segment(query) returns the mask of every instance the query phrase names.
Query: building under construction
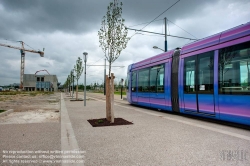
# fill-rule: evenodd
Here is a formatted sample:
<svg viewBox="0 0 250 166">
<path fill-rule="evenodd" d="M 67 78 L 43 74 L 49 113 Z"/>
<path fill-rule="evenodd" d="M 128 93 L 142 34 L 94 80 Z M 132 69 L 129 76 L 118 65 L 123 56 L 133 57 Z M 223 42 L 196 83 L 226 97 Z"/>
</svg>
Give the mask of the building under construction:
<svg viewBox="0 0 250 166">
<path fill-rule="evenodd" d="M 58 89 L 58 80 L 56 75 L 44 75 L 28 74 L 24 74 L 23 81 L 23 89 L 27 91 L 57 91 Z"/>
</svg>

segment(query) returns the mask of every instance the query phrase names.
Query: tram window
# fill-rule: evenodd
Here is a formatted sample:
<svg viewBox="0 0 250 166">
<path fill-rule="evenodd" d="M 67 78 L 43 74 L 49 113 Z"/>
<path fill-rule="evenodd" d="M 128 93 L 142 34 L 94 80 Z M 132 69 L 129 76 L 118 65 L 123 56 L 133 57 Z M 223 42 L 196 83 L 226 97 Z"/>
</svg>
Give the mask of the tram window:
<svg viewBox="0 0 250 166">
<path fill-rule="evenodd" d="M 198 55 L 198 68 L 197 73 L 198 73 L 197 91 L 200 93 L 206 94 L 213 93 L 214 85 L 214 51 L 209 52 L 203 53 Z"/>
<path fill-rule="evenodd" d="M 185 58 L 184 63 L 184 92 L 187 93 L 195 93 L 195 82 L 196 68 L 195 70 L 196 64 L 196 56 L 192 56 L 192 57 Z"/>
<path fill-rule="evenodd" d="M 239 44 L 234 46 L 227 47 L 219 50 L 219 82 L 219 93 L 222 94 L 250 94 L 250 42 L 246 42 L 246 43 Z"/>
<path fill-rule="evenodd" d="M 157 66 L 151 67 L 150 72 L 150 90 L 151 92 L 164 93 L 164 65 L 159 65 Z"/>
<path fill-rule="evenodd" d="M 136 92 L 136 87 L 137 89 L 136 82 L 136 76 L 137 74 L 135 70 L 134 72 L 132 72 L 131 86 L 131 90 L 132 92 Z"/>
<path fill-rule="evenodd" d="M 192 93 L 207 94 L 213 93 L 214 87 L 214 51 L 209 51 L 211 52 L 208 52 L 192 56 L 184 59 L 184 92 L 187 93 Z"/>
<path fill-rule="evenodd" d="M 149 69 L 143 69 L 139 71 L 138 74 L 138 92 L 149 92 L 150 88 L 149 90 Z"/>
</svg>

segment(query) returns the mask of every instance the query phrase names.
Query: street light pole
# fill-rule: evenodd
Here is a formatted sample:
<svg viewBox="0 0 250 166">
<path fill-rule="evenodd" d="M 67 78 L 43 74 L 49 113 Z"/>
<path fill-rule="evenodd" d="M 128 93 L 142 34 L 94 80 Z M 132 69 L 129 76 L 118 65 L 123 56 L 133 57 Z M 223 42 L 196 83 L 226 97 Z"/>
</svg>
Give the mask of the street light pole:
<svg viewBox="0 0 250 166">
<path fill-rule="evenodd" d="M 85 73 L 84 80 L 84 106 L 86 106 L 86 67 L 87 57 L 88 53 L 86 52 L 83 53 L 84 57 L 84 61 L 85 65 L 84 69 Z"/>
</svg>

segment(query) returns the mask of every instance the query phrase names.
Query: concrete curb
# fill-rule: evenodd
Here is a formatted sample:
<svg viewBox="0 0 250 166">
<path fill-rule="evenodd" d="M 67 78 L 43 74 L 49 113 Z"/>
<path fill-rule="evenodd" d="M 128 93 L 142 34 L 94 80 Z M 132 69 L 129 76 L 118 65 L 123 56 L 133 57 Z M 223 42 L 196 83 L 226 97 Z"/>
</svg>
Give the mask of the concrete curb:
<svg viewBox="0 0 250 166">
<path fill-rule="evenodd" d="M 78 145 L 78 143 L 76 139 L 72 125 L 69 117 L 65 102 L 63 98 L 63 94 L 61 93 L 61 100 L 60 106 L 61 110 L 60 114 L 61 112 L 61 150 L 64 151 L 79 151 L 80 149 Z M 85 164 L 76 164 L 62 163 L 62 166 L 71 165 L 83 166 Z M 62 160 L 64 160 L 63 158 Z"/>
<path fill-rule="evenodd" d="M 12 109 L 10 109 L 6 111 L 1 113 L 0 112 L 0 117 L 6 116 L 7 115 L 15 111 Z"/>
</svg>

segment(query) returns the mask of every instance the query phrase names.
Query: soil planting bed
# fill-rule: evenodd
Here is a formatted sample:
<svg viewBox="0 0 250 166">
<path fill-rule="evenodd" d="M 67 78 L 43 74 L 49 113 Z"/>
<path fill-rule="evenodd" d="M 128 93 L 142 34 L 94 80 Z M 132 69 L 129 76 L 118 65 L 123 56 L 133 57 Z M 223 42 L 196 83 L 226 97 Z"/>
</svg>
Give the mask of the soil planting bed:
<svg viewBox="0 0 250 166">
<path fill-rule="evenodd" d="M 73 99 L 69 100 L 72 101 L 83 101 L 83 99 L 77 99 L 79 100 Z"/>
<path fill-rule="evenodd" d="M 94 127 L 99 127 L 110 126 L 125 125 L 130 125 L 134 123 L 128 121 L 121 118 L 116 118 L 114 119 L 114 123 L 110 123 L 110 122 L 105 119 L 107 118 L 102 118 L 100 119 L 89 119 L 88 122 Z"/>
</svg>

